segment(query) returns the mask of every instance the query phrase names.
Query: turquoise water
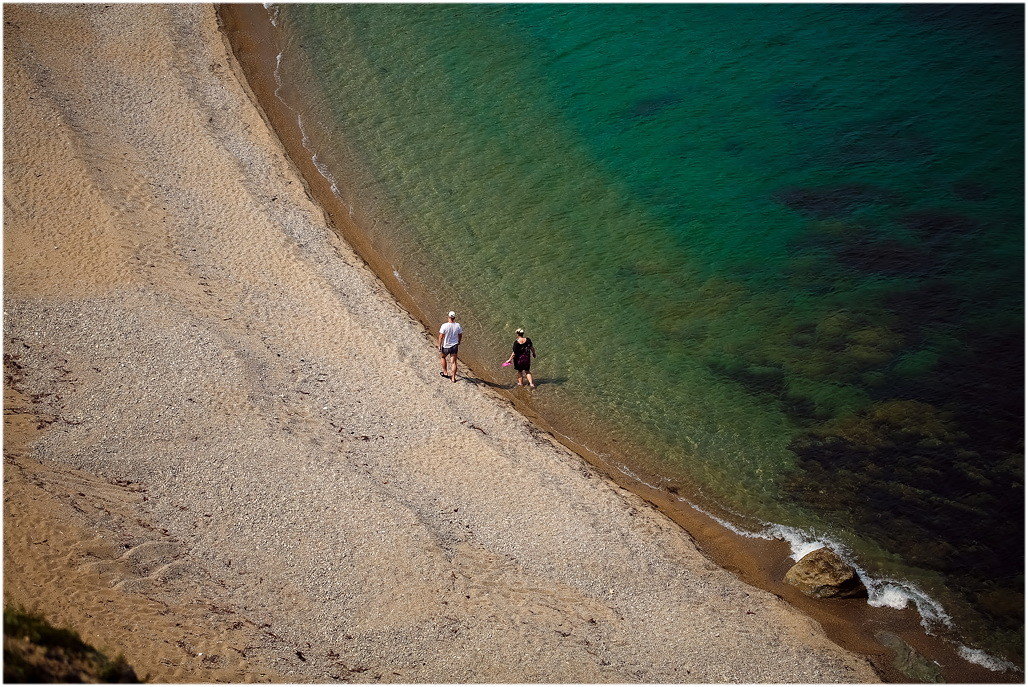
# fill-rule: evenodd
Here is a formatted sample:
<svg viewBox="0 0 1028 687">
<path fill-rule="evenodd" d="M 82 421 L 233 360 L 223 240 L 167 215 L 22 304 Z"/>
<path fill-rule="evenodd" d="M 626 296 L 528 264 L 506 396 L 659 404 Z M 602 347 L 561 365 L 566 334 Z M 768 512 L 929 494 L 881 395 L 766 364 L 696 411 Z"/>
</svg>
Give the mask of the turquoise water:
<svg viewBox="0 0 1028 687">
<path fill-rule="evenodd" d="M 493 382 L 510 384 L 499 368 L 517 326 L 524 326 L 539 348 L 533 409 L 631 471 L 693 496 L 753 533 L 778 522 L 792 536 L 829 542 L 856 562 L 872 580 L 872 604 L 916 602 L 933 631 L 944 631 L 948 617 L 960 641 L 1018 661 L 1023 648 L 1023 8 L 1019 6 L 855 5 L 488 5 L 376 6 L 290 5 L 273 10 L 289 41 L 279 73 L 324 172 L 345 182 L 339 192 L 363 214 L 369 237 L 429 309 L 460 311 L 475 362 L 497 359 Z"/>
</svg>

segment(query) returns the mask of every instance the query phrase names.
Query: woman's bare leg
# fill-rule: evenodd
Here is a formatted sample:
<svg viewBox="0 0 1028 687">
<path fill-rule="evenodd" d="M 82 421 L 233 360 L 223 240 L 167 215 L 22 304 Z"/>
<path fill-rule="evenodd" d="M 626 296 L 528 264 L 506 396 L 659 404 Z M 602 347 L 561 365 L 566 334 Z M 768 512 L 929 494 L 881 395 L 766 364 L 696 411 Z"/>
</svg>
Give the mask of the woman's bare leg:
<svg viewBox="0 0 1028 687">
<path fill-rule="evenodd" d="M 523 386 L 523 373 L 520 369 L 516 371 L 517 377 L 517 386 Z"/>
<path fill-rule="evenodd" d="M 535 386 L 531 373 L 526 371 L 525 376 L 526 374 L 527 380 L 528 378 L 529 385 L 531 388 L 535 388 Z"/>
</svg>

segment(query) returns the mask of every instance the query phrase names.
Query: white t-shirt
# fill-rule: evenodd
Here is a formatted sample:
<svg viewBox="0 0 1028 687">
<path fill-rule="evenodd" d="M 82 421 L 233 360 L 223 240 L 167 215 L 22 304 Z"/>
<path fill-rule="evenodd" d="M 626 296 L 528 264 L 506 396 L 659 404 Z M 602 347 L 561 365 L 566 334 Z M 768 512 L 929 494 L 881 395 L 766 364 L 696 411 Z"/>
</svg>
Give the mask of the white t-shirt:
<svg viewBox="0 0 1028 687">
<path fill-rule="evenodd" d="M 462 328 L 459 323 L 451 322 L 447 322 L 441 325 L 439 333 L 444 335 L 442 345 L 443 347 L 448 348 L 458 345 L 459 341 L 459 336 L 462 332 Z"/>
</svg>

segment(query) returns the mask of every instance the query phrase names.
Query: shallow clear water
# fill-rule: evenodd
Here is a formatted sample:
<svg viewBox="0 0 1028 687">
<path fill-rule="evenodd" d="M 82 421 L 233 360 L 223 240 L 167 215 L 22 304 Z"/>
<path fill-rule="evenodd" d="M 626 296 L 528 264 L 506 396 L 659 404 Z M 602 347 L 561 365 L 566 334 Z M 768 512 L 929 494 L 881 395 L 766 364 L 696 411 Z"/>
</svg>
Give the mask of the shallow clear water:
<svg viewBox="0 0 1028 687">
<path fill-rule="evenodd" d="M 618 6 L 557 5 L 423 6 L 277 6 L 277 22 L 291 38 L 280 72 L 325 172 L 350 180 L 349 201 L 372 215 L 365 227 L 404 280 L 420 283 L 431 306 L 460 310 L 476 358 L 506 359 L 514 327 L 523 325 L 540 349 L 535 372 L 543 382 L 531 406 L 626 466 L 671 484 L 688 483 L 740 523 L 779 523 L 834 543 L 875 579 L 902 581 L 896 589 L 875 588 L 874 603 L 890 603 L 918 588 L 944 608 L 921 607 L 926 616 L 952 616 L 966 642 L 1014 658 L 1023 646 L 1023 8 L 1019 6 L 702 5 Z"/>
</svg>

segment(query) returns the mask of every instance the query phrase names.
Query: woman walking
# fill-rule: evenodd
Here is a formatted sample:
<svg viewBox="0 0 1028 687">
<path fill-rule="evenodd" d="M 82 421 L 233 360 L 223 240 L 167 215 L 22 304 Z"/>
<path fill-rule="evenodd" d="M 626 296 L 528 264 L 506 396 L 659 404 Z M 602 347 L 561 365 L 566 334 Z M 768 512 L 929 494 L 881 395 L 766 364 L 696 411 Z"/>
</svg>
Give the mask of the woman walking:
<svg viewBox="0 0 1028 687">
<path fill-rule="evenodd" d="M 517 386 L 524 386 L 523 381 L 523 377 L 527 377 L 530 388 L 536 388 L 530 371 L 531 359 L 537 355 L 531 339 L 526 337 L 523 329 L 516 329 L 516 339 L 513 345 L 513 350 L 511 355 L 505 364 L 510 364 L 512 361 L 517 372 Z"/>
</svg>

